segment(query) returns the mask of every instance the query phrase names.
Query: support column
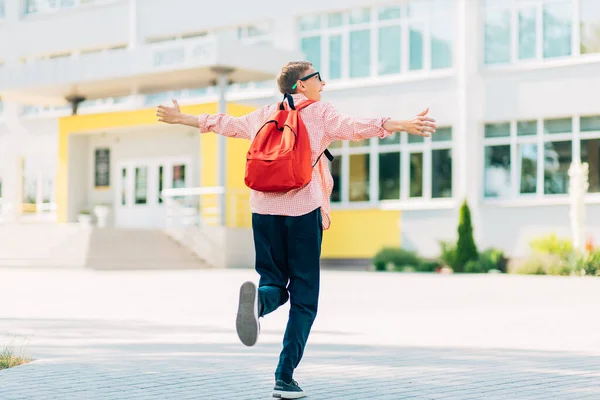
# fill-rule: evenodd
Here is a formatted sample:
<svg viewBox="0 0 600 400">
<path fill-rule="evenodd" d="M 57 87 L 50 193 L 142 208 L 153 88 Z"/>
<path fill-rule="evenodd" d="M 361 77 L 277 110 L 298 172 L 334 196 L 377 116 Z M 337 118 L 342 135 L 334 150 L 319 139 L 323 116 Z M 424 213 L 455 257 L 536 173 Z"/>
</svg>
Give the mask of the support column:
<svg viewBox="0 0 600 400">
<path fill-rule="evenodd" d="M 133 49 L 137 47 L 138 41 L 138 20 L 137 16 L 138 12 L 137 7 L 137 0 L 129 0 L 129 41 L 128 45 L 129 49 Z"/>
<path fill-rule="evenodd" d="M 2 194 L 2 217 L 5 222 L 18 222 L 22 213 L 23 191 L 23 159 L 24 145 L 27 138 L 27 132 L 20 123 L 19 116 L 20 107 L 17 103 L 8 102 L 4 104 L 4 115 L 8 132 L 3 138 L 2 143 L 2 161 L 3 165 Z"/>
<path fill-rule="evenodd" d="M 483 165 L 484 161 L 482 145 L 482 133 L 481 124 L 484 118 L 484 86 L 479 70 L 482 61 L 483 47 L 483 34 L 478 16 L 482 2 L 469 0 L 457 0 L 456 21 L 455 65 L 457 73 L 457 89 L 458 111 L 455 134 L 457 138 L 455 152 L 457 171 L 454 175 L 456 184 L 455 197 L 460 205 L 466 199 L 470 208 L 474 229 L 474 237 L 479 247 L 485 246 L 484 240 L 483 219 L 481 213 L 480 202 L 483 185 Z"/>
<path fill-rule="evenodd" d="M 226 225 L 226 208 L 227 200 L 226 179 L 227 175 L 226 171 L 227 163 L 226 157 L 227 149 L 227 145 L 226 138 L 220 134 L 218 137 L 218 145 L 217 185 L 223 187 L 225 190 L 220 199 L 221 223 L 222 227 Z M 218 106 L 217 112 L 221 114 L 227 113 L 227 105 L 226 94 L 229 83 L 229 76 L 234 71 L 232 68 L 222 67 L 216 67 L 212 69 L 218 75 L 217 82 L 217 87 L 219 95 Z"/>
</svg>

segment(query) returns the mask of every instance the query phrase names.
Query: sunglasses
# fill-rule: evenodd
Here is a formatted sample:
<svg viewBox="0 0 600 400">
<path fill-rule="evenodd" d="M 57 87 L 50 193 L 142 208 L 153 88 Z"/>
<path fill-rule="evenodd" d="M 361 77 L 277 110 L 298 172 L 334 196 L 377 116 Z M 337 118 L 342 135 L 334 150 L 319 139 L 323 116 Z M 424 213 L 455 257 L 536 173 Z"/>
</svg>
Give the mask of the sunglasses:
<svg viewBox="0 0 600 400">
<path fill-rule="evenodd" d="M 320 77 L 320 72 L 317 71 L 317 72 L 310 74 L 298 80 L 303 81 L 305 81 L 315 76 L 317 76 L 320 82 L 321 81 L 322 83 L 321 75 Z M 295 83 L 291 88 L 295 90 L 297 86 L 297 83 Z"/>
</svg>

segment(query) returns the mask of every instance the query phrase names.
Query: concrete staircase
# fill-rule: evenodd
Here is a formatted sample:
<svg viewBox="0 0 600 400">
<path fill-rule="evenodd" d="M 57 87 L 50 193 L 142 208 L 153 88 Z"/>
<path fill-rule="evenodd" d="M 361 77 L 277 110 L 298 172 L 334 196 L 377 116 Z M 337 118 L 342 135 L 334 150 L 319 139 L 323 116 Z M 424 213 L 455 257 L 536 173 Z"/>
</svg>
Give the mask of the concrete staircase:
<svg viewBox="0 0 600 400">
<path fill-rule="evenodd" d="M 161 230 L 142 230 L 84 227 L 77 224 L 16 224 L 14 225 L 0 225 L 0 267 L 44 267 L 67 268 L 89 268 L 101 270 L 128 269 L 190 269 L 209 268 L 210 266 L 191 250 L 178 243 Z"/>
</svg>

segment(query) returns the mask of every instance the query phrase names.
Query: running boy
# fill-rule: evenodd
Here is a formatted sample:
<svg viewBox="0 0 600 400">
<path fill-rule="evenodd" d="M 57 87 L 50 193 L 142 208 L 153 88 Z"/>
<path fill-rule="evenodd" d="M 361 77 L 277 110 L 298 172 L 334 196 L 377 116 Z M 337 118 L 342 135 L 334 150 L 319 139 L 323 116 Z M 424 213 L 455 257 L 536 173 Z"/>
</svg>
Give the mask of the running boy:
<svg viewBox="0 0 600 400">
<path fill-rule="evenodd" d="M 290 300 L 289 318 L 283 340 L 283 347 L 275 374 L 274 397 L 289 399 L 305 397 L 305 393 L 293 379 L 293 373 L 300 361 L 317 311 L 319 288 L 322 232 L 330 227 L 330 199 L 333 183 L 327 159 L 321 156 L 329 145 L 336 140 L 358 141 L 373 137 L 384 138 L 395 132 L 405 131 L 413 135 L 428 136 L 437 128 L 435 120 L 427 116 L 428 108 L 411 120 L 393 120 L 389 118 L 355 118 L 341 114 L 329 103 L 319 101 L 325 82 L 309 62 L 299 61 L 285 64 L 277 78 L 277 84 L 282 94 L 290 93 L 296 106 L 309 99 L 316 102 L 298 111 L 309 135 L 313 169 L 312 178 L 306 186 L 286 192 L 267 192 L 251 191 L 252 226 L 256 253 L 256 270 L 260 277 L 258 289 L 253 282 L 245 282 L 241 287 L 236 326 L 239 338 L 247 347 L 257 343 L 260 328 L 258 320 Z M 182 114 L 177 102 L 173 99 L 173 107 L 158 106 L 156 115 L 161 122 L 198 127 L 201 133 L 212 132 L 225 136 L 252 140 L 263 124 L 277 109 L 277 104 L 264 106 L 247 115 L 237 118 L 222 114 L 193 116 Z"/>
</svg>

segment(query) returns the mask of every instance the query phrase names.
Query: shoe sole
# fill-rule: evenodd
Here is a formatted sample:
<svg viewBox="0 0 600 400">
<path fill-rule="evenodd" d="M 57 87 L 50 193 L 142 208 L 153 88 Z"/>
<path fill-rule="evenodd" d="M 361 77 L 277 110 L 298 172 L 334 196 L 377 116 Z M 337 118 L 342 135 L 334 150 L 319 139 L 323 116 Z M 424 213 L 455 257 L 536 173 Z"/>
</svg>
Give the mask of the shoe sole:
<svg viewBox="0 0 600 400">
<path fill-rule="evenodd" d="M 258 339 L 259 330 L 258 309 L 258 294 L 256 285 L 252 282 L 244 282 L 240 289 L 238 311 L 236 321 L 236 328 L 239 339 L 244 345 L 249 346 L 255 345 Z"/>
<path fill-rule="evenodd" d="M 279 391 L 275 390 L 273 393 L 273 397 L 275 398 L 286 399 L 297 399 L 306 397 L 306 394 L 303 392 L 289 392 Z"/>
</svg>

